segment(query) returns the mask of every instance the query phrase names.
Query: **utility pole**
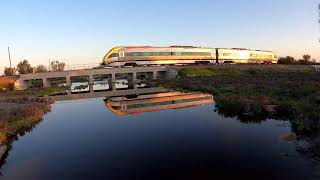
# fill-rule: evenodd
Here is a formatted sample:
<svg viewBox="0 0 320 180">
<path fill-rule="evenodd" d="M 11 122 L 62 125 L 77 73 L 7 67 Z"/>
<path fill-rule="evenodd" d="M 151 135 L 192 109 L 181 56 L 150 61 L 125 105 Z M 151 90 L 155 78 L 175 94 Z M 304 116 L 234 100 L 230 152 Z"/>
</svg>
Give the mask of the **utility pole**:
<svg viewBox="0 0 320 180">
<path fill-rule="evenodd" d="M 318 5 L 318 11 L 319 13 L 318 16 L 319 14 L 318 18 L 319 28 L 320 26 L 320 2 Z M 320 39 L 319 37 L 319 41 L 320 43 Z M 320 34 L 320 31 L 319 32 Z"/>
<path fill-rule="evenodd" d="M 10 65 L 10 70 L 12 68 L 11 57 L 10 53 L 10 49 L 8 45 L 8 53 Z"/>
</svg>

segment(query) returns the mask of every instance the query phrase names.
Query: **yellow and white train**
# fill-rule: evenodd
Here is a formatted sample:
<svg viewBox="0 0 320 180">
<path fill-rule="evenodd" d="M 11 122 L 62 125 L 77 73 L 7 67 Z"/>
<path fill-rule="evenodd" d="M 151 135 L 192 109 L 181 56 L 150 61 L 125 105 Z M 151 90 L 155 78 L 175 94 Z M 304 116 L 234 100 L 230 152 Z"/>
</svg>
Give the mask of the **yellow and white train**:
<svg viewBox="0 0 320 180">
<path fill-rule="evenodd" d="M 277 63 L 277 56 L 274 52 L 270 51 L 253 50 L 233 48 L 234 49 L 220 48 L 207 48 L 188 46 L 177 46 L 163 47 L 141 46 L 129 46 L 127 47 L 121 46 L 112 48 L 104 57 L 102 64 L 108 66 L 128 66 L 151 65 L 159 65 L 182 64 L 201 64 L 224 63 L 236 63 L 241 64 L 245 63 L 260 64 L 273 64 Z"/>
</svg>

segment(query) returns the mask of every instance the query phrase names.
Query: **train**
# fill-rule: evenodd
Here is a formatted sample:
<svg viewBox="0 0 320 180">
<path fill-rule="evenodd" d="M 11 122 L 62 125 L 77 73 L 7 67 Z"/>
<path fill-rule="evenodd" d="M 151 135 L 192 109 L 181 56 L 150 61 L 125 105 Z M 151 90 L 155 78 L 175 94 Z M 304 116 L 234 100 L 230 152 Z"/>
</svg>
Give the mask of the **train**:
<svg viewBox="0 0 320 180">
<path fill-rule="evenodd" d="M 160 92 L 162 93 L 157 93 L 140 95 L 134 98 L 120 97 L 114 97 L 105 99 L 105 106 L 112 112 L 117 115 L 121 115 L 138 114 L 169 109 L 177 109 L 181 108 L 197 106 L 202 105 L 213 104 L 214 100 L 212 95 L 201 93 L 193 93 L 171 92 Z"/>
<path fill-rule="evenodd" d="M 278 59 L 276 53 L 272 51 L 256 50 L 245 49 L 239 48 L 209 48 L 189 46 L 176 46 L 164 47 L 142 46 L 119 46 L 113 48 L 104 56 L 103 60 L 102 65 L 107 66 L 118 66 L 116 67 L 126 66 L 159 65 L 191 64 L 228 64 L 232 63 L 239 64 L 276 64 Z"/>
</svg>

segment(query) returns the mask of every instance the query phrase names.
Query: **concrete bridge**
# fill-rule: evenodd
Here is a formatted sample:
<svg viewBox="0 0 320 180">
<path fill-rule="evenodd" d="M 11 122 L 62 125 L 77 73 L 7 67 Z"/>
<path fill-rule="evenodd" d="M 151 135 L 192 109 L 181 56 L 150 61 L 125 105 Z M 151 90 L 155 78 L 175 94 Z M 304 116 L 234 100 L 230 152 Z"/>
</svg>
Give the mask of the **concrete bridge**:
<svg viewBox="0 0 320 180">
<path fill-rule="evenodd" d="M 55 79 L 60 78 L 65 82 L 67 87 L 71 87 L 72 79 L 78 77 L 85 77 L 85 79 L 88 79 L 88 83 L 91 91 L 93 91 L 94 79 L 101 78 L 107 79 L 111 86 L 112 84 L 112 89 L 115 89 L 115 83 L 118 78 L 125 76 L 128 80 L 134 87 L 137 81 L 137 77 L 142 75 L 146 78 L 143 79 L 155 79 L 165 77 L 175 77 L 178 73 L 176 71 L 168 67 L 164 66 L 148 66 L 146 67 L 139 67 L 117 68 L 111 68 L 93 69 L 73 70 L 58 72 L 51 72 L 28 74 L 21 74 L 19 79 L 18 88 L 22 90 L 32 87 L 32 82 L 36 80 L 41 82 L 41 86 L 45 87 L 49 87 L 53 84 L 51 82 Z"/>
</svg>

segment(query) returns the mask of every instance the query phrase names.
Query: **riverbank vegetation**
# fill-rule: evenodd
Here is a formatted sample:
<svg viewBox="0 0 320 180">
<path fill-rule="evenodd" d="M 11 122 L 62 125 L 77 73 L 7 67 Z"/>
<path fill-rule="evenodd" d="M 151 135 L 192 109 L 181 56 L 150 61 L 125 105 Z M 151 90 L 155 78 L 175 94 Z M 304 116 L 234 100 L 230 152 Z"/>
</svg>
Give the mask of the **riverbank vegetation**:
<svg viewBox="0 0 320 180">
<path fill-rule="evenodd" d="M 32 97 L 28 97 L 19 97 L 11 98 L 13 97 L 0 98 L 0 167 L 5 160 L 11 147 L 12 142 L 18 139 L 19 136 L 23 136 L 26 132 L 30 132 L 42 119 L 45 114 L 51 110 L 51 104 L 54 102 L 47 98 Z"/>
<path fill-rule="evenodd" d="M 313 132 L 320 129 L 320 73 L 316 72 L 309 66 L 266 65 L 262 66 L 238 65 L 240 66 L 229 66 L 198 68 L 182 68 L 179 72 L 179 77 L 175 79 L 157 81 L 156 84 L 169 88 L 192 91 L 200 91 L 210 93 L 215 96 L 217 111 L 222 115 L 230 117 L 237 117 L 243 121 L 250 122 L 270 118 L 288 120 L 292 122 L 294 128 L 299 132 Z"/>
<path fill-rule="evenodd" d="M 7 155 L 7 152 L 10 150 L 12 142 L 20 136 L 22 136 L 27 132 L 31 131 L 42 119 L 45 114 L 50 111 L 53 101 L 49 98 L 45 96 L 65 91 L 65 90 L 58 87 L 53 87 L 49 88 L 44 88 L 32 89 L 21 91 L 17 91 L 13 90 L 0 92 L 0 161 L 1 159 L 0 165 L 2 164 Z"/>
<path fill-rule="evenodd" d="M 61 87 L 54 86 L 50 87 L 45 87 L 22 90 L 18 90 L 6 91 L 0 93 L 0 98 L 7 97 L 11 98 L 20 97 L 42 97 L 52 95 L 61 94 L 65 94 L 66 92 L 69 88 L 67 87 Z"/>
</svg>

